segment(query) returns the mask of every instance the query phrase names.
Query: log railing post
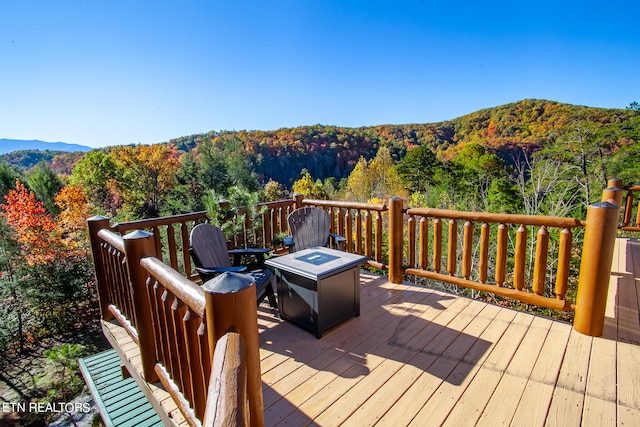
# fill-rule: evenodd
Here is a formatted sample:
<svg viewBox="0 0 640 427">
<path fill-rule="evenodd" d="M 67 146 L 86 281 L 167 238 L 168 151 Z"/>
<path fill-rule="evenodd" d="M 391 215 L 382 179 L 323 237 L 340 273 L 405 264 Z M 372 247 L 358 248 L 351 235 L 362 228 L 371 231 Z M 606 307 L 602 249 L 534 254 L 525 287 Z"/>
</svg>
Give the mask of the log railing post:
<svg viewBox="0 0 640 427">
<path fill-rule="evenodd" d="M 249 403 L 250 426 L 264 427 L 264 412 L 260 364 L 259 343 L 257 319 L 255 282 L 251 276 L 235 273 L 224 273 L 219 276 L 206 282 L 203 286 L 205 293 L 205 308 L 209 345 L 209 349 L 215 349 L 218 340 L 230 331 L 237 332 L 242 336 L 245 346 L 247 366 L 247 395 Z"/>
<path fill-rule="evenodd" d="M 575 330 L 586 335 L 595 336 L 601 336 L 603 332 L 606 301 L 611 271 L 612 259 L 617 228 L 617 221 L 620 207 L 610 202 L 601 202 L 588 207 L 584 239 L 578 285 L 574 323 Z"/>
<path fill-rule="evenodd" d="M 608 179 L 607 187 L 603 191 L 601 202 L 606 202 L 608 201 L 620 207 L 622 206 L 624 191 L 621 180 L 616 178 Z"/>
<path fill-rule="evenodd" d="M 154 369 L 157 361 L 150 305 L 146 289 L 149 273 L 139 264 L 142 258 L 156 256 L 156 248 L 153 234 L 145 231 L 137 230 L 124 236 L 123 239 L 132 293 L 133 305 L 136 321 L 135 325 L 138 336 L 138 341 L 142 362 L 143 374 L 146 381 L 152 383 L 157 382 L 159 379 Z"/>
<path fill-rule="evenodd" d="M 103 216 L 95 216 L 87 220 L 88 227 L 93 260 L 101 315 L 102 319 L 106 321 L 113 319 L 113 315 L 108 309 L 110 301 L 108 299 L 108 283 L 102 256 L 101 246 L 98 234 L 101 229 L 110 229 L 110 219 Z"/>
<path fill-rule="evenodd" d="M 388 239 L 389 243 L 389 281 L 393 283 L 399 284 L 403 282 L 403 267 L 402 263 L 403 257 L 403 200 L 399 198 L 391 198 L 389 201 L 389 235 Z"/>
<path fill-rule="evenodd" d="M 304 199 L 304 195 L 299 193 L 295 193 L 292 197 L 293 197 L 294 205 L 294 210 L 296 210 L 302 207 L 302 200 Z"/>
</svg>

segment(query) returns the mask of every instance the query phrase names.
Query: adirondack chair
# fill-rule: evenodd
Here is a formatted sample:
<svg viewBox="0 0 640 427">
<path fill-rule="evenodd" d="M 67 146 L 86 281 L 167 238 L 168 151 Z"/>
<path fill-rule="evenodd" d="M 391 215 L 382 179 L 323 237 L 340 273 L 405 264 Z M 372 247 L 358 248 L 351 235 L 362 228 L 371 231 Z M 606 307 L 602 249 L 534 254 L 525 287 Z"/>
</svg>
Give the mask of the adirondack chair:
<svg viewBox="0 0 640 427">
<path fill-rule="evenodd" d="M 210 224 L 206 223 L 197 225 L 191 232 L 190 237 L 191 246 L 189 250 L 196 269 L 203 283 L 225 272 L 236 272 L 251 275 L 256 283 L 257 306 L 267 297 L 271 307 L 277 308 L 277 304 L 274 291 L 276 285 L 275 278 L 269 269 L 263 267 L 264 255 L 269 252 L 269 248 L 255 248 L 228 250 L 226 244 L 226 240 L 221 229 Z M 243 256 L 254 256 L 257 260 L 258 269 L 249 271 L 247 265 L 238 265 Z M 230 258 L 234 259 L 233 265 Z"/>
<path fill-rule="evenodd" d="M 314 207 L 304 207 L 296 210 L 289 214 L 287 220 L 291 236 L 285 238 L 285 245 L 288 246 L 290 252 L 298 251 L 307 248 L 317 246 L 328 247 L 331 242 L 335 249 L 344 250 L 346 239 L 342 236 L 330 233 L 330 227 L 331 221 L 329 213 L 322 209 Z"/>
</svg>

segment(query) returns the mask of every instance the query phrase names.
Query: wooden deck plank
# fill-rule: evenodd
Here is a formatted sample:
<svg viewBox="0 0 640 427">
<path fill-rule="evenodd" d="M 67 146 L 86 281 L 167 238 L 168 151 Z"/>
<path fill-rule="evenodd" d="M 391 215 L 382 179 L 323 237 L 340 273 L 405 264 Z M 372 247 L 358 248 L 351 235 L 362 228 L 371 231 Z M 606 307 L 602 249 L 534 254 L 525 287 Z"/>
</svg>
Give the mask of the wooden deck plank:
<svg viewBox="0 0 640 427">
<path fill-rule="evenodd" d="M 518 407 L 511 421 L 512 425 L 543 426 L 545 422 L 550 404 L 563 360 L 571 330 L 571 326 L 562 322 L 553 322 L 540 352 L 537 360 L 520 399 Z"/>
<path fill-rule="evenodd" d="M 640 415 L 640 352 L 638 345 L 621 342 L 617 342 L 617 385 L 618 425 L 637 425 Z"/>
<path fill-rule="evenodd" d="M 362 363 L 362 350 L 356 347 L 365 340 L 370 348 L 373 344 L 371 340 L 372 335 L 381 336 L 374 328 L 365 327 L 370 324 L 368 319 L 384 314 L 385 310 L 382 305 L 378 305 L 368 313 L 367 318 L 353 319 L 354 324 L 340 328 L 327 336 L 327 338 L 319 341 L 312 337 L 312 342 L 318 346 L 303 349 L 300 353 L 292 351 L 291 347 L 287 347 L 286 356 L 290 359 L 284 361 L 278 368 L 267 373 L 262 379 L 266 382 L 285 382 L 284 387 L 279 389 L 280 392 L 287 392 L 308 381 L 312 380 L 317 372 L 328 370 L 335 373 L 341 373 L 355 363 Z M 279 394 L 270 393 L 270 390 L 265 390 L 264 400 L 266 408 L 274 403 L 273 399 L 279 399 Z M 425 299 L 430 298 L 435 299 L 437 295 L 425 292 L 423 294 Z M 294 359 L 309 361 L 304 364 L 297 363 Z M 311 335 L 307 332 L 303 332 L 306 340 Z M 305 385 L 310 388 L 317 379 Z M 359 323 L 365 323 L 361 327 L 357 327 Z M 399 297 L 396 302 L 402 303 Z"/>
<path fill-rule="evenodd" d="M 553 322 L 549 319 L 541 317 L 535 317 L 533 322 L 496 388 L 491 398 L 478 421 L 478 425 L 492 427 L 495 423 L 495 419 L 511 421 L 519 404 L 522 395 L 533 370 Z"/>
<path fill-rule="evenodd" d="M 488 326 L 489 320 L 479 315 L 487 305 L 477 302 L 472 303 L 450 323 L 426 346 L 408 357 L 408 361 L 381 387 L 346 420 L 344 425 L 350 425 L 359 426 L 377 422 L 397 401 L 404 393 L 408 387 L 412 384 L 426 371 L 434 372 L 432 366 L 435 361 L 443 357 L 448 350 L 452 361 L 460 361 L 468 349 L 476 339 L 458 339 L 460 338 L 477 336 Z M 456 350 L 449 350 L 452 346 Z M 442 378 L 446 378 L 445 374 Z"/>
<path fill-rule="evenodd" d="M 626 249 L 621 256 L 620 264 L 618 273 L 617 300 L 617 340 L 633 343 L 640 344 L 640 319 L 638 313 L 638 289 L 636 276 L 634 272 L 640 272 L 640 242 L 633 240 L 627 240 L 625 245 Z M 618 245 L 622 246 L 624 241 L 619 240 Z"/>
<path fill-rule="evenodd" d="M 451 376 L 452 372 L 461 363 L 470 370 L 474 366 L 470 363 L 465 363 L 463 359 L 471 352 L 473 347 L 486 349 L 486 342 L 483 338 L 486 329 L 494 325 L 494 321 L 500 310 L 497 306 L 487 305 L 473 322 L 456 339 L 452 344 L 441 356 L 436 358 L 427 370 L 422 371 L 419 377 L 409 385 L 402 395 L 387 411 L 379 420 L 378 425 L 407 425 L 418 411 L 431 396 L 441 383 Z M 481 356 L 483 351 L 476 352 Z"/>
<path fill-rule="evenodd" d="M 361 398 L 358 396 L 360 388 L 364 388 L 365 393 L 376 384 L 386 379 L 401 366 L 401 362 L 395 361 L 392 357 L 400 348 L 396 345 L 388 345 L 392 337 L 397 334 L 399 330 L 406 334 L 415 331 L 415 326 L 402 321 L 410 315 L 420 316 L 424 319 L 433 319 L 448 312 L 447 317 L 454 316 L 459 310 L 457 306 L 463 307 L 467 304 L 462 301 L 458 301 L 442 294 L 424 289 L 416 296 L 427 296 L 421 305 L 416 308 L 406 303 L 389 304 L 383 307 L 384 316 L 360 317 L 361 327 L 376 332 L 373 341 L 363 341 L 359 347 L 355 349 L 354 353 L 365 357 L 362 362 L 355 364 L 341 375 L 323 379 L 319 377 L 314 378 L 318 383 L 327 383 L 326 387 L 313 394 L 309 394 L 308 386 L 303 384 L 298 387 L 286 398 L 298 404 L 299 410 L 289 415 L 283 422 L 293 426 L 299 423 L 301 414 L 314 418 L 333 405 L 338 398 L 342 404 L 353 405 Z M 388 319 L 382 323 L 383 328 L 377 331 L 371 328 L 372 322 L 381 318 Z M 362 379 L 366 379 L 367 385 L 358 385 Z M 382 367 L 373 374 L 376 369 L 384 363 Z M 334 405 L 332 412 L 338 410 Z"/>
<path fill-rule="evenodd" d="M 402 425 L 407 425 L 414 421 L 417 425 L 428 420 L 437 423 L 444 420 L 456 403 L 459 397 L 472 381 L 482 365 L 515 317 L 516 311 L 499 309 L 498 314 L 488 327 L 481 333 L 479 338 L 443 382 L 436 380 L 437 386 L 422 406 L 417 405 L 413 411 L 402 414 Z M 382 418 L 381 422 L 388 424 L 394 420 L 390 417 L 392 411 L 390 411 Z M 435 385 L 431 380 L 431 385 Z"/>
<path fill-rule="evenodd" d="M 465 424 L 474 426 L 498 384 L 530 327 L 533 319 L 531 316 L 518 313 L 481 367 L 473 381 L 462 394 L 452 410 L 443 421 L 443 425 L 459 426 Z M 427 422 L 424 418 L 417 417 L 412 424 L 416 421 Z M 435 421 L 440 423 L 440 419 Z"/>
<path fill-rule="evenodd" d="M 597 427 L 611 425 L 616 425 L 617 420 L 616 411 L 616 383 L 611 379 L 616 378 L 616 364 L 611 362 L 616 361 L 616 342 L 614 341 L 602 338 L 594 338 L 593 341 L 589 363 L 582 420 L 582 426 L 592 426 Z"/>
<path fill-rule="evenodd" d="M 582 416 L 590 356 L 593 338 L 572 330 L 567 347 L 571 351 L 566 351 L 553 395 L 546 422 L 547 426 L 581 426 Z"/>
<path fill-rule="evenodd" d="M 380 363 L 376 363 L 370 374 L 339 395 L 340 398 L 322 412 L 315 420 L 322 425 L 341 422 L 362 405 L 370 396 L 396 373 L 409 359 L 414 354 L 429 346 L 443 331 L 448 330 L 448 325 L 458 318 L 464 317 L 463 313 L 470 304 L 470 300 L 457 299 L 444 310 L 437 310 L 427 309 L 423 313 L 408 317 L 403 317 L 397 329 L 389 336 L 389 340 L 375 356 L 381 359 Z M 314 399 L 310 399 L 311 405 L 316 408 Z M 415 319 L 420 318 L 419 322 Z"/>
</svg>

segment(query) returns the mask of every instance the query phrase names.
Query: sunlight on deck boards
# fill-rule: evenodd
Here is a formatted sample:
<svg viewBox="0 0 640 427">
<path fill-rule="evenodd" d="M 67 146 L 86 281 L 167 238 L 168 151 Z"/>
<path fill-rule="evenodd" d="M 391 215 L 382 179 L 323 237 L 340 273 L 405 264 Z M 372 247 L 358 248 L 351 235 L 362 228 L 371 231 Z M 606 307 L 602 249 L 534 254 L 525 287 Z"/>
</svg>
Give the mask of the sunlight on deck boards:
<svg viewBox="0 0 640 427">
<path fill-rule="evenodd" d="M 408 283 L 394 286 L 383 277 L 366 272 L 361 275 L 361 315 L 337 327 L 319 340 L 307 332 L 276 317 L 274 311 L 262 304 L 259 311 L 262 370 L 266 425 L 452 425 L 634 425 L 640 415 L 640 319 L 638 315 L 638 283 L 636 271 L 640 272 L 640 242 L 634 239 L 619 239 L 614 258 L 604 337 L 592 338 L 573 331 L 570 324 L 424 288 Z"/>
</svg>

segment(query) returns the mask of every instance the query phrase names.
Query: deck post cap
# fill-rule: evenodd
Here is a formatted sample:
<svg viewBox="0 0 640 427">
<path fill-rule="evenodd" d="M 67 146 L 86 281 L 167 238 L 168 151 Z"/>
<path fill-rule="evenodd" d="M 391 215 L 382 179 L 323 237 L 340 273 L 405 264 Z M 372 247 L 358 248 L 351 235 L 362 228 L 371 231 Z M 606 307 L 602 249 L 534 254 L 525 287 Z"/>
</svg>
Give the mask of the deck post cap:
<svg viewBox="0 0 640 427">
<path fill-rule="evenodd" d="M 123 236 L 123 240 L 130 240 L 146 238 L 153 237 L 153 234 L 149 232 L 142 230 L 135 230 Z"/>
<path fill-rule="evenodd" d="M 204 283 L 203 288 L 207 293 L 226 294 L 238 292 L 249 287 L 254 284 L 254 280 L 250 275 L 232 272 L 224 272 L 224 273 Z"/>
</svg>

